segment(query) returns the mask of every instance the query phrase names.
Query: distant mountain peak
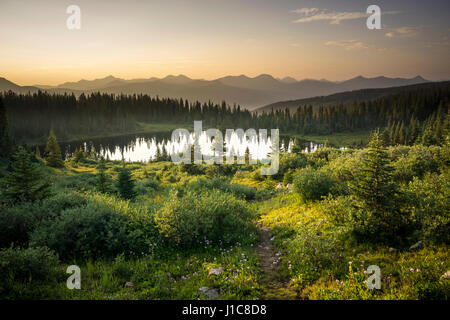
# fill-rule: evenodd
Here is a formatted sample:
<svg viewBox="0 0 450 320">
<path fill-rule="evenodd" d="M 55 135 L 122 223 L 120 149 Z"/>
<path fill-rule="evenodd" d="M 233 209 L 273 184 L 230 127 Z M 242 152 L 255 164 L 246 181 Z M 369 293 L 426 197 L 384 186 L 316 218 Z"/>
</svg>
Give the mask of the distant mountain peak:
<svg viewBox="0 0 450 320">
<path fill-rule="evenodd" d="M 294 78 L 289 76 L 286 76 L 286 77 L 279 79 L 278 80 L 285 83 L 294 83 L 298 81 Z"/>
<path fill-rule="evenodd" d="M 426 82 L 429 80 L 427 80 L 421 76 L 419 75 L 418 75 L 411 80 L 423 81 Z"/>
<path fill-rule="evenodd" d="M 266 74 L 261 74 L 257 76 L 256 75 L 255 79 L 268 79 L 273 80 L 271 79 L 275 80 L 275 79 L 272 75 Z"/>
</svg>

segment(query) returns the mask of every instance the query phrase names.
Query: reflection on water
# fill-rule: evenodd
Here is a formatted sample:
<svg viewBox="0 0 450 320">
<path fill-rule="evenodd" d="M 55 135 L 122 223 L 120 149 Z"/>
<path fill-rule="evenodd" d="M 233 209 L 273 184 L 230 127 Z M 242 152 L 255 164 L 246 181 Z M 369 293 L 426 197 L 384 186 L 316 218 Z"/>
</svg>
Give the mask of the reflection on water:
<svg viewBox="0 0 450 320">
<path fill-rule="evenodd" d="M 81 148 L 88 152 L 93 152 L 99 156 L 103 156 L 107 159 L 114 160 L 122 160 L 133 162 L 147 162 L 155 159 L 158 148 L 161 155 L 164 151 L 169 155 L 173 153 L 179 153 L 184 151 L 187 143 L 192 144 L 194 140 L 193 134 L 187 139 L 183 137 L 177 141 L 171 141 L 171 133 L 153 134 L 139 134 L 105 138 L 80 141 L 65 143 L 60 143 L 61 149 L 65 158 L 70 158 L 77 149 Z M 232 152 L 236 155 L 244 156 L 248 147 L 251 158 L 260 160 L 266 157 L 271 150 L 271 143 L 270 135 L 267 140 L 255 138 L 250 140 L 244 139 L 241 140 L 237 134 L 233 134 L 230 138 L 224 136 L 224 142 L 223 151 L 225 156 Z M 199 139 L 199 143 L 202 155 L 214 155 L 214 151 L 213 147 L 214 143 L 213 139 L 208 139 L 205 131 Z M 282 136 L 280 139 L 280 151 L 285 151 L 290 152 L 293 146 L 293 138 Z M 301 145 L 304 152 L 313 152 L 324 145 L 306 141 L 300 141 Z M 42 153 L 45 147 L 40 146 Z"/>
</svg>

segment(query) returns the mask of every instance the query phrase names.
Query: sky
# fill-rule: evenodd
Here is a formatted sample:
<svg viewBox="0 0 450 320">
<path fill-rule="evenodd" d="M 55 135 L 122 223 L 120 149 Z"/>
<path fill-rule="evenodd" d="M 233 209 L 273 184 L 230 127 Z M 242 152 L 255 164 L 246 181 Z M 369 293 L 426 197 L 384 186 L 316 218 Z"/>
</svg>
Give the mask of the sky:
<svg viewBox="0 0 450 320">
<path fill-rule="evenodd" d="M 161 77 L 171 74 L 183 74 L 196 79 L 213 79 L 224 76 L 245 74 L 252 77 L 262 74 L 270 74 L 276 77 L 290 76 L 299 79 L 326 79 L 335 81 L 348 79 L 360 75 L 371 77 L 383 75 L 391 77 L 412 77 L 419 75 L 431 80 L 450 79 L 450 0 L 421 1 L 417 0 L 398 0 L 394 1 L 328 0 L 301 1 L 297 0 L 146 0 L 0 0 L 0 76 L 21 85 L 47 84 L 52 85 L 83 79 L 94 79 L 112 75 L 126 79 Z M 366 25 L 368 5 L 378 5 L 381 10 L 381 30 L 369 30 Z M 81 11 L 81 29 L 69 30 L 65 24 L 70 15 L 66 12 L 68 5 L 78 5 Z"/>
</svg>

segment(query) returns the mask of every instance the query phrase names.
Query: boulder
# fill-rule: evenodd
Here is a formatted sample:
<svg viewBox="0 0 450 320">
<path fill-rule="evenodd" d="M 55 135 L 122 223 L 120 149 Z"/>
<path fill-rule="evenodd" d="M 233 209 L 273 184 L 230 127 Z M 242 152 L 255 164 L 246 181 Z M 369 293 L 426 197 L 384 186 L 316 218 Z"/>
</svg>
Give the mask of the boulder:
<svg viewBox="0 0 450 320">
<path fill-rule="evenodd" d="M 203 287 L 202 286 L 199 290 L 200 293 L 204 295 L 209 299 L 215 299 L 219 297 L 219 294 L 217 290 L 213 288 Z"/>
</svg>

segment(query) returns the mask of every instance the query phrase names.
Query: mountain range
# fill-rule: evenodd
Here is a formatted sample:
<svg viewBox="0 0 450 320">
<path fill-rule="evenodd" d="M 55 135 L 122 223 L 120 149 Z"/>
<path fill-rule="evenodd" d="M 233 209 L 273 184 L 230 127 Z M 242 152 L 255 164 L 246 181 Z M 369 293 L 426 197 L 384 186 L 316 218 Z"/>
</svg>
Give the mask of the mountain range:
<svg viewBox="0 0 450 320">
<path fill-rule="evenodd" d="M 372 78 L 360 76 L 344 81 L 337 82 L 329 81 L 324 79 L 320 80 L 307 79 L 298 81 L 291 77 L 279 79 L 267 74 L 262 74 L 252 78 L 244 75 L 223 77 L 214 80 L 192 79 L 183 75 L 176 76 L 172 75 L 162 78 L 135 79 L 127 80 L 109 76 L 100 79 L 90 80 L 81 80 L 77 82 L 66 82 L 56 86 L 43 85 L 25 86 L 20 86 L 4 78 L 0 78 L 0 91 L 6 91 L 11 90 L 19 93 L 36 92 L 40 90 L 52 93 L 73 93 L 77 95 L 83 93 L 101 92 L 119 94 L 147 94 L 154 96 L 186 99 L 193 101 L 221 103 L 223 100 L 230 104 L 238 103 L 242 107 L 252 110 L 281 101 L 303 99 L 321 96 L 325 96 L 341 92 L 364 89 L 397 87 L 429 82 L 420 76 L 412 78 L 389 78 L 384 76 Z"/>
</svg>

